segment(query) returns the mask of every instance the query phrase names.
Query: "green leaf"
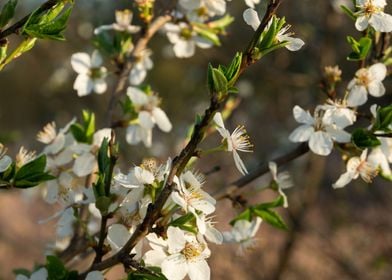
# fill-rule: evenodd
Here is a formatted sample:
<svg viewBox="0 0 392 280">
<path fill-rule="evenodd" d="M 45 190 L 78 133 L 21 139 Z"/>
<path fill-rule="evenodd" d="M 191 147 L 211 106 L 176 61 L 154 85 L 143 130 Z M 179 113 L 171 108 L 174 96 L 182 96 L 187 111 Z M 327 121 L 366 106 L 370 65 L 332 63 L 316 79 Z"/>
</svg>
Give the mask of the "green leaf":
<svg viewBox="0 0 392 280">
<path fill-rule="evenodd" d="M 188 213 L 174 220 L 170 223 L 171 226 L 178 227 L 180 226 L 188 223 L 195 220 L 195 216 L 191 213 Z"/>
<path fill-rule="evenodd" d="M 286 230 L 288 229 L 287 225 L 285 223 L 278 213 L 272 210 L 268 209 L 254 209 L 254 214 L 260 217 L 266 222 L 275 227 L 279 229 Z"/>
<path fill-rule="evenodd" d="M 357 128 L 352 134 L 352 136 L 351 140 L 354 145 L 361 149 L 364 149 L 381 145 L 381 144 L 380 140 L 369 131 L 365 129 L 361 128 Z"/>
<path fill-rule="evenodd" d="M 79 142 L 90 144 L 92 143 L 94 134 L 95 132 L 95 114 L 86 110 L 83 110 L 82 115 L 82 123 L 75 123 L 71 125 L 70 130 L 75 139 Z"/>
<path fill-rule="evenodd" d="M 101 146 L 98 153 L 98 162 L 99 172 L 102 174 L 106 174 L 106 173 L 110 166 L 110 159 L 108 155 L 109 147 L 109 139 L 105 137 L 102 142 Z"/>
<path fill-rule="evenodd" d="M 253 208 L 260 210 L 272 208 L 281 207 L 284 205 L 284 200 L 283 196 L 279 196 L 277 199 L 271 202 L 267 203 L 263 203 L 256 206 Z"/>
<path fill-rule="evenodd" d="M 31 274 L 32 273 L 28 270 L 23 268 L 16 268 L 18 269 L 13 269 L 12 271 L 16 277 L 16 275 L 23 275 L 29 278 Z"/>
<path fill-rule="evenodd" d="M 237 52 L 234 58 L 225 72 L 225 76 L 229 84 L 229 86 L 232 86 L 236 80 L 241 67 L 242 59 L 242 54 L 241 52 Z"/>
<path fill-rule="evenodd" d="M 27 38 L 19 44 L 17 48 L 6 58 L 1 61 L 0 62 L 0 71 L 8 64 L 13 60 L 17 58 L 26 52 L 33 48 L 37 39 L 35 38 Z"/>
<path fill-rule="evenodd" d="M 99 209 L 103 217 L 104 216 L 108 214 L 108 210 L 112 202 L 110 198 L 106 196 L 102 196 L 98 198 L 97 197 L 95 204 L 96 208 Z"/>
<path fill-rule="evenodd" d="M 392 121 L 392 105 L 390 105 L 388 106 L 379 108 L 377 111 L 376 121 L 372 129 L 372 131 L 382 130 L 386 132 L 390 132 L 391 131 Z"/>
<path fill-rule="evenodd" d="M 252 219 L 253 209 L 251 208 L 247 208 L 247 209 L 238 215 L 231 221 L 230 222 L 231 225 L 234 225 L 236 221 L 240 220 L 244 220 L 251 221 Z"/>
<path fill-rule="evenodd" d="M 68 275 L 68 272 L 61 260 L 55 256 L 47 256 L 46 261 L 46 268 L 48 272 L 48 279 L 55 280 L 63 280 L 67 279 Z"/>
<path fill-rule="evenodd" d="M 46 157 L 45 155 L 41 155 L 32 161 L 26 164 L 20 168 L 17 172 L 15 176 L 15 180 L 28 180 L 31 178 L 36 176 L 36 174 L 39 174 L 44 172 L 46 165 Z"/>
<path fill-rule="evenodd" d="M 0 29 L 7 25 L 9 22 L 13 17 L 15 13 L 15 9 L 17 5 L 18 0 L 9 0 L 3 7 L 0 13 Z"/>
<path fill-rule="evenodd" d="M 155 267 L 148 267 L 143 270 L 149 270 L 149 272 L 131 272 L 128 276 L 127 280 L 167 280 L 167 279 L 161 272 L 159 268 Z"/>
<path fill-rule="evenodd" d="M 356 41 L 353 37 L 349 36 L 347 38 L 348 43 L 350 44 L 353 51 L 351 52 L 347 58 L 347 59 L 351 61 L 355 61 L 362 60 L 366 58 L 370 50 L 372 45 L 372 41 L 371 39 L 367 37 L 363 37 L 358 41 Z"/>
<path fill-rule="evenodd" d="M 281 25 L 279 21 L 285 22 L 284 18 L 280 19 L 274 16 L 272 19 L 271 24 L 268 30 L 264 31 L 260 37 L 258 42 L 259 42 L 256 46 L 260 51 L 261 52 L 265 52 L 263 51 L 269 48 L 270 48 L 274 45 L 276 36 L 278 34 L 279 30 L 278 25 Z"/>
</svg>

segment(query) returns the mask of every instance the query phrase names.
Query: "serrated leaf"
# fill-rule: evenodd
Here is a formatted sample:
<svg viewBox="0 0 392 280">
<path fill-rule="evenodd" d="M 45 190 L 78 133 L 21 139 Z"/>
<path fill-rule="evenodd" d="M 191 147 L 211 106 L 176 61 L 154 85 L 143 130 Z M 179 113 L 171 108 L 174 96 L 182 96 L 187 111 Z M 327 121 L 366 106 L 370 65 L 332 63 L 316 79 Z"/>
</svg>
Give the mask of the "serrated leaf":
<svg viewBox="0 0 392 280">
<path fill-rule="evenodd" d="M 9 22 L 13 17 L 15 13 L 15 9 L 17 5 L 18 0 L 9 0 L 3 7 L 0 13 L 0 29 L 7 25 Z"/>
<path fill-rule="evenodd" d="M 365 129 L 359 128 L 352 133 L 352 137 L 351 140 L 354 145 L 361 149 L 364 149 L 374 147 L 381 145 L 381 144 L 380 140 L 369 131 Z"/>
<path fill-rule="evenodd" d="M 288 229 L 287 225 L 285 223 L 278 213 L 272 210 L 268 209 L 254 209 L 254 214 L 258 216 L 264 220 L 262 221 L 264 221 L 275 227 L 279 229 L 286 230 Z"/>
</svg>

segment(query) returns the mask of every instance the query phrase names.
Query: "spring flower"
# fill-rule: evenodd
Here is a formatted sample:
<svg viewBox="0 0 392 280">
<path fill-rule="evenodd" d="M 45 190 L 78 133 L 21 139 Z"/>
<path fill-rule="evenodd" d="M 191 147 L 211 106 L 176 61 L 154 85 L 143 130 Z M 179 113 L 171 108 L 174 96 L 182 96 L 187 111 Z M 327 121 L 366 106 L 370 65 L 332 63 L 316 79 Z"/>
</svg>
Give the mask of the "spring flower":
<svg viewBox="0 0 392 280">
<path fill-rule="evenodd" d="M 226 12 L 226 4 L 225 0 L 180 0 L 179 3 L 183 8 L 189 11 L 198 10 L 198 12 L 202 12 L 200 10 L 206 9 L 205 13 L 209 15 L 209 16 L 222 15 Z"/>
<path fill-rule="evenodd" d="M 16 165 L 18 168 L 28 163 L 36 158 L 36 154 L 35 151 L 29 151 L 22 146 L 19 150 L 18 154 L 16 156 Z"/>
<path fill-rule="evenodd" d="M 167 231 L 167 240 L 162 240 L 158 238 L 149 238 L 150 242 L 150 246 L 154 249 L 149 251 L 145 255 L 145 262 L 150 265 L 160 266 L 163 274 L 170 280 L 182 280 L 188 275 L 190 280 L 210 280 L 210 269 L 205 259 L 210 256 L 210 251 L 208 248 L 206 243 L 192 234 L 186 233 L 176 227 L 169 227 Z"/>
<path fill-rule="evenodd" d="M 94 30 L 94 34 L 98 34 L 105 30 L 113 30 L 121 32 L 126 32 L 132 34 L 139 32 L 141 28 L 139 26 L 131 25 L 133 14 L 131 11 L 126 9 L 122 11 L 118 10 L 115 13 L 116 23 L 114 23 L 110 25 L 104 25 L 99 27 Z"/>
<path fill-rule="evenodd" d="M 369 94 L 375 97 L 382 97 L 385 93 L 385 88 L 382 82 L 386 76 L 387 72 L 387 69 L 385 65 L 381 63 L 377 63 L 367 68 L 362 68 L 357 71 L 354 79 L 352 79 L 348 85 L 348 89 L 349 93 L 347 100 L 348 106 L 353 107 L 359 106 L 365 104 L 367 100 L 367 95 Z"/>
<path fill-rule="evenodd" d="M 8 168 L 12 163 L 12 158 L 7 155 L 6 154 L 7 150 L 1 142 L 0 144 L 0 173 L 6 171 Z"/>
<path fill-rule="evenodd" d="M 92 271 L 90 272 L 86 275 L 86 276 L 85 280 L 104 280 L 104 276 L 103 276 L 102 272 L 98 271 Z"/>
<path fill-rule="evenodd" d="M 277 173 L 277 164 L 274 162 L 269 162 L 269 167 L 272 177 L 273 182 L 276 184 L 278 192 L 282 196 L 284 200 L 284 204 L 283 206 L 287 209 L 288 205 L 287 197 L 283 191 L 285 189 L 291 188 L 293 185 L 290 175 L 288 172 Z"/>
<path fill-rule="evenodd" d="M 333 188 L 342 188 L 352 181 L 352 180 L 356 179 L 360 176 L 366 183 L 371 183 L 373 179 L 378 173 L 377 169 L 371 164 L 367 161 L 367 148 L 362 153 L 360 157 L 353 157 L 348 160 L 346 167 L 347 171 L 339 177 L 339 179 L 333 184 Z"/>
<path fill-rule="evenodd" d="M 16 276 L 16 280 L 46 280 L 48 277 L 48 272 L 46 268 L 43 267 L 33 272 L 30 276 L 30 277 L 25 276 L 20 274 Z"/>
<path fill-rule="evenodd" d="M 280 43 L 284 42 L 288 43 L 284 46 L 290 51 L 297 51 L 305 44 L 302 39 L 292 37 L 293 33 L 287 33 L 291 26 L 290 25 L 286 25 L 280 29 L 275 39 Z M 243 16 L 244 21 L 249 25 L 255 30 L 258 28 L 261 22 L 260 21 L 258 13 L 253 9 L 249 8 L 244 11 Z M 272 18 L 268 24 L 266 28 L 267 31 L 270 28 L 273 18 Z"/>
<path fill-rule="evenodd" d="M 172 192 L 171 196 L 172 200 L 176 203 L 187 212 L 191 212 L 195 216 L 198 227 L 204 235 L 206 229 L 206 225 L 205 221 L 200 218 L 199 211 L 203 214 L 208 215 L 214 212 L 216 203 L 215 199 L 206 192 L 201 189 L 204 178 L 200 176 L 195 176 L 190 170 L 180 176 L 178 184 L 178 191 Z"/>
<path fill-rule="evenodd" d="M 169 23 L 165 24 L 164 29 L 169 40 L 174 46 L 173 49 L 176 57 L 182 58 L 186 58 L 190 57 L 194 55 L 196 46 L 203 48 L 209 48 L 213 46 L 213 43 L 206 39 L 200 36 L 198 36 L 196 32 L 192 30 L 191 26 L 183 22 L 176 24 Z"/>
<path fill-rule="evenodd" d="M 356 119 L 356 115 L 355 111 L 347 107 L 345 100 L 341 101 L 337 100 L 333 101 L 328 99 L 326 104 L 319 106 L 319 109 L 322 109 L 324 112 L 322 120 L 324 124 L 331 125 L 335 125 L 340 128 L 344 128 L 351 125 L 355 123 Z"/>
<path fill-rule="evenodd" d="M 255 242 L 254 238 L 261 224 L 262 220 L 260 217 L 257 217 L 251 221 L 244 220 L 240 220 L 236 221 L 231 231 L 229 232 L 223 232 L 224 242 L 229 243 L 237 243 L 241 246 L 239 246 L 238 254 L 243 255 L 246 250 L 250 249 L 254 246 Z"/>
<path fill-rule="evenodd" d="M 102 66 L 103 60 L 101 56 L 98 51 L 94 51 L 91 57 L 86 53 L 76 53 L 72 55 L 71 59 L 71 63 L 72 67 L 78 74 L 73 86 L 74 89 L 77 90 L 78 96 L 84 96 L 89 94 L 93 91 L 98 94 L 102 94 L 107 90 L 107 85 L 105 80 L 106 72 L 107 72 L 106 68 Z"/>
<path fill-rule="evenodd" d="M 356 7 L 360 10 L 356 13 L 357 17 L 355 24 L 356 30 L 362 31 L 366 29 L 369 25 L 373 27 L 376 31 L 383 32 L 392 32 L 392 16 L 383 12 L 385 7 L 387 4 L 385 0 L 356 0 Z"/>
<path fill-rule="evenodd" d="M 296 121 L 302 124 L 291 133 L 289 137 L 290 141 L 295 142 L 305 142 L 309 141 L 309 148 L 316 154 L 324 156 L 328 155 L 331 153 L 333 146 L 333 141 L 336 141 L 340 143 L 345 143 L 349 142 L 351 138 L 350 134 L 341 129 L 343 128 L 333 124 L 324 123 L 322 116 L 323 111 L 321 106 L 316 108 L 314 117 L 311 116 L 309 112 L 304 111 L 301 107 L 295 106 L 293 109 L 293 114 Z"/>
<path fill-rule="evenodd" d="M 135 87 L 128 87 L 127 94 L 133 104 L 138 115 L 137 124 L 131 124 L 127 129 L 126 140 L 130 145 L 137 144 L 142 140 L 146 147 L 150 147 L 152 143 L 152 130 L 156 123 L 163 132 L 168 132 L 172 129 L 172 125 L 166 114 L 162 109 L 158 107 L 160 102 L 159 98 L 155 95 L 148 95 L 141 90 Z"/>
<path fill-rule="evenodd" d="M 38 141 L 47 145 L 44 149 L 43 153 L 53 155 L 58 153 L 65 147 L 66 143 L 66 134 L 71 126 L 76 120 L 74 117 L 64 128 L 60 129 L 57 133 L 56 128 L 56 124 L 53 122 L 49 123 L 46 125 L 44 127 L 37 135 L 37 139 Z"/>
<path fill-rule="evenodd" d="M 153 62 L 150 57 L 152 53 L 150 50 L 146 49 L 142 51 L 140 55 L 136 60 L 130 72 L 129 79 L 130 84 L 133 85 L 137 85 L 141 84 L 144 80 L 147 74 L 147 71 L 153 68 Z"/>
<path fill-rule="evenodd" d="M 232 134 L 225 128 L 223 120 L 221 113 L 216 113 L 214 117 L 214 122 L 216 123 L 218 131 L 223 138 L 227 147 L 226 148 L 227 152 L 232 152 L 235 164 L 238 170 L 244 175 L 248 173 L 248 172 L 243 162 L 239 156 L 237 151 L 246 152 L 252 152 L 253 145 L 250 143 L 249 138 L 244 127 L 243 126 L 239 126 L 234 130 Z"/>
<path fill-rule="evenodd" d="M 254 6 L 260 3 L 260 0 L 245 0 L 246 5 L 249 7 L 254 9 L 256 7 Z"/>
</svg>

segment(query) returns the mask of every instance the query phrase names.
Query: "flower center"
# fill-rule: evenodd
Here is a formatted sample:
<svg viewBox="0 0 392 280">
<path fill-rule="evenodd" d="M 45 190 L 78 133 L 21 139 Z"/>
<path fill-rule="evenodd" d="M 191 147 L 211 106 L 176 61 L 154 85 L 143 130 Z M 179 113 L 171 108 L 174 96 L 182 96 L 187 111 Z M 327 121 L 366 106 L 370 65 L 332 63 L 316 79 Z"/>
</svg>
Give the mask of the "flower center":
<svg viewBox="0 0 392 280">
<path fill-rule="evenodd" d="M 91 68 L 90 71 L 89 76 L 93 79 L 99 79 L 103 77 L 104 76 L 104 72 L 101 67 L 97 67 L 95 68 Z"/>
<path fill-rule="evenodd" d="M 198 243 L 193 243 L 187 242 L 185 245 L 184 249 L 180 252 L 184 255 L 186 259 L 191 261 L 200 256 L 204 250 L 206 245 Z"/>
<path fill-rule="evenodd" d="M 364 13 L 368 16 L 372 16 L 370 15 L 380 12 L 382 10 L 381 8 L 374 5 L 372 0 L 370 0 L 366 3 L 365 4 L 363 8 Z"/>
<path fill-rule="evenodd" d="M 231 136 L 232 144 L 232 148 L 233 150 L 237 150 L 245 152 L 252 152 L 253 145 L 251 144 L 249 139 L 250 139 L 244 127 L 245 126 L 237 126 L 237 127 L 234 131 Z"/>
<path fill-rule="evenodd" d="M 191 40 L 192 36 L 192 32 L 190 28 L 182 28 L 180 32 L 180 37 L 184 38 L 186 40 Z"/>
<path fill-rule="evenodd" d="M 357 83 L 366 87 L 370 84 L 371 80 L 370 76 L 367 70 L 368 69 L 362 69 L 357 72 Z"/>
<path fill-rule="evenodd" d="M 374 177 L 376 177 L 378 173 L 378 171 L 365 161 L 361 161 L 357 168 L 357 170 L 363 180 L 367 183 L 371 183 Z"/>
</svg>

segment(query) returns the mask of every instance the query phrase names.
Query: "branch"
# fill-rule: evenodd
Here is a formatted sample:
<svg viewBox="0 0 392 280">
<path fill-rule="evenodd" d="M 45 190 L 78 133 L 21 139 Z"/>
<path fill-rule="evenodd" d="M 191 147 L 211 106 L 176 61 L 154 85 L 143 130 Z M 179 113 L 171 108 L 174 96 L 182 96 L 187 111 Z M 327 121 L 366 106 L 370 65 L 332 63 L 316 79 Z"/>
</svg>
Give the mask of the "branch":
<svg viewBox="0 0 392 280">
<path fill-rule="evenodd" d="M 134 60 L 141 55 L 142 51 L 146 49 L 147 45 L 156 32 L 160 29 L 163 25 L 171 20 L 171 15 L 164 15 L 155 19 L 151 24 L 144 35 L 144 36 L 139 39 L 131 53 L 127 62 L 123 67 L 119 76 L 118 81 L 109 101 L 107 112 L 106 120 L 106 124 L 108 127 L 112 127 L 113 116 L 116 103 L 117 99 L 124 93 L 128 80 L 129 75 L 132 69 L 134 64 Z"/>
<path fill-rule="evenodd" d="M 231 183 L 229 188 L 225 188 L 217 193 L 214 197 L 218 200 L 231 197 L 232 193 L 239 189 L 244 187 L 259 177 L 269 172 L 269 168 L 268 163 L 263 163 L 246 175 L 242 177 Z M 272 160 L 279 166 L 283 165 L 292 161 L 300 157 L 308 152 L 309 150 L 307 143 L 303 143 L 293 150 L 283 155 Z"/>
<path fill-rule="evenodd" d="M 21 19 L 3 31 L 0 31 L 0 41 L 8 36 L 12 34 L 19 34 L 20 30 L 24 25 L 30 17 L 32 14 L 32 12 Z M 44 12 L 51 9 L 53 7 L 60 2 L 64 1 L 62 0 L 48 0 L 48 1 L 44 3 L 35 11 L 34 12 L 40 13 Z"/>
<path fill-rule="evenodd" d="M 89 271 L 98 270 L 103 270 L 119 263 L 124 263 L 124 260 L 129 259 L 129 255 L 131 251 L 136 245 L 140 241 L 151 231 L 151 228 L 155 222 L 159 219 L 162 208 L 169 197 L 175 186 L 173 180 L 176 175 L 180 175 L 195 152 L 198 146 L 203 139 L 209 125 L 212 120 L 214 115 L 227 100 L 227 97 L 222 100 L 217 100 L 217 93 L 212 93 L 209 107 L 205 112 L 203 117 L 200 122 L 196 123 L 194 127 L 194 132 L 189 142 L 179 155 L 174 158 L 171 169 L 167 177 L 167 180 L 162 189 L 156 201 L 148 206 L 147 213 L 142 223 L 137 228 L 125 245 L 116 254 L 101 262 L 92 265 L 89 270 L 84 273 L 82 273 L 80 277 L 84 277 Z M 267 11 L 263 18 L 259 27 L 252 38 L 251 42 L 256 42 L 272 16 L 275 12 L 280 3 L 280 0 L 271 0 L 267 8 Z M 251 57 L 252 53 L 251 49 L 254 43 L 250 43 L 243 55 L 244 60 L 248 61 L 248 63 L 242 63 L 239 73 L 241 73 L 249 66 L 255 62 Z"/>
</svg>

